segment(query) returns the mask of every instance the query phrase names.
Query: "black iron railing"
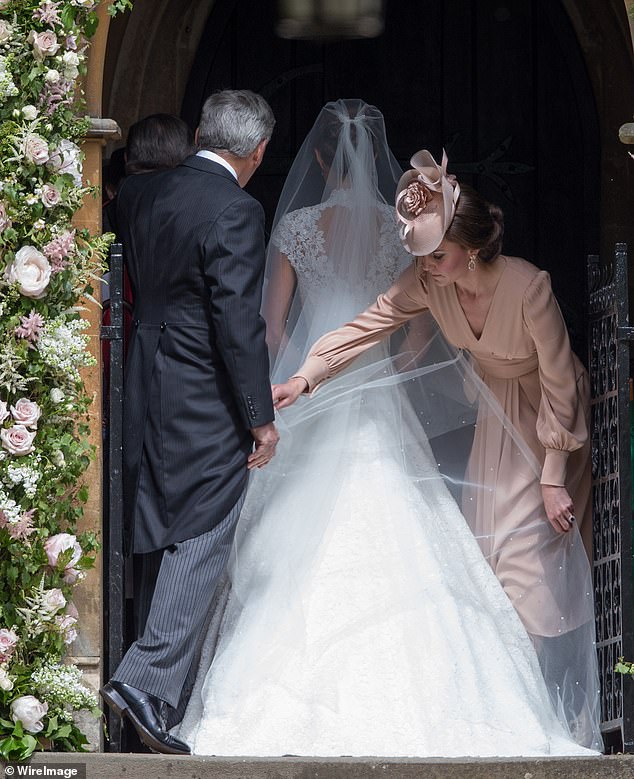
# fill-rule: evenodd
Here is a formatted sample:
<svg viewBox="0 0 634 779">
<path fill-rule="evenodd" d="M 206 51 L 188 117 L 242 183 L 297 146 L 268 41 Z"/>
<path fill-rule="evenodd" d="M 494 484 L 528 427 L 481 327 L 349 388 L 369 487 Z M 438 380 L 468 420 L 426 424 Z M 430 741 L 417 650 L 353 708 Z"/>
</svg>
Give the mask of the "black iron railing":
<svg viewBox="0 0 634 779">
<path fill-rule="evenodd" d="M 594 589 L 596 609 L 597 644 L 601 682 L 601 706 L 602 726 L 608 747 L 634 752 L 634 679 L 617 674 L 613 669 L 621 655 L 634 661 L 634 603 L 632 503 L 632 466 L 630 444 L 630 402 L 629 397 L 630 345 L 634 338 L 634 328 L 629 327 L 627 268 L 627 246 L 617 243 L 614 256 L 608 263 L 600 263 L 597 256 L 588 257 L 589 301 L 589 368 L 591 384 L 592 473 L 593 483 Z"/>
</svg>

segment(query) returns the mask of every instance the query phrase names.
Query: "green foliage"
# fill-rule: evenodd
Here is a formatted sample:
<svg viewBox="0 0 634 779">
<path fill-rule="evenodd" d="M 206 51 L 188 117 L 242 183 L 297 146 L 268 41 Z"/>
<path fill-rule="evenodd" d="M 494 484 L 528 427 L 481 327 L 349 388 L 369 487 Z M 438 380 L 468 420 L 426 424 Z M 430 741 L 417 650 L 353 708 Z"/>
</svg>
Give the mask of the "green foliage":
<svg viewBox="0 0 634 779">
<path fill-rule="evenodd" d="M 88 42 L 97 27 L 96 1 L 9 0 L 0 11 L 0 757 L 8 761 L 24 760 L 37 749 L 83 751 L 86 740 L 71 716 L 79 709 L 96 710 L 97 700 L 82 684 L 76 667 L 62 663 L 67 647 L 76 637 L 77 614 L 72 602 L 73 589 L 93 565 L 99 542 L 94 533 L 78 533 L 77 526 L 89 493 L 81 478 L 95 453 L 88 441 L 90 400 L 81 371 L 94 363 L 81 317 L 82 301 L 89 300 L 103 265 L 112 236 L 94 236 L 73 226 L 72 219 L 86 197 L 96 192 L 82 183 L 80 143 L 88 127 L 79 79 L 85 73 Z M 107 7 L 110 14 L 131 8 L 130 0 L 118 0 Z"/>
</svg>

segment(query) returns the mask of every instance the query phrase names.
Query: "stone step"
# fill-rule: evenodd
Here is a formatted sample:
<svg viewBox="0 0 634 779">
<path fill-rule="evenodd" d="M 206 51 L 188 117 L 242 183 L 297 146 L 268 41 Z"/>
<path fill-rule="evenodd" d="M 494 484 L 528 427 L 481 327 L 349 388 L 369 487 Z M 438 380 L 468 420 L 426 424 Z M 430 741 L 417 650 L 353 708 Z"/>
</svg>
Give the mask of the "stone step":
<svg viewBox="0 0 634 779">
<path fill-rule="evenodd" d="M 84 765 L 86 779 L 377 779 L 531 779 L 634 779 L 634 755 L 605 756 L 593 758 L 572 757 L 566 758 L 461 759 L 339 758 L 221 758 L 201 756 L 179 757 L 145 754 L 69 754 L 37 753 L 30 762 L 31 772 L 5 772 L 5 776 L 65 776 L 72 779 L 71 773 L 51 773 L 50 769 Z"/>
</svg>

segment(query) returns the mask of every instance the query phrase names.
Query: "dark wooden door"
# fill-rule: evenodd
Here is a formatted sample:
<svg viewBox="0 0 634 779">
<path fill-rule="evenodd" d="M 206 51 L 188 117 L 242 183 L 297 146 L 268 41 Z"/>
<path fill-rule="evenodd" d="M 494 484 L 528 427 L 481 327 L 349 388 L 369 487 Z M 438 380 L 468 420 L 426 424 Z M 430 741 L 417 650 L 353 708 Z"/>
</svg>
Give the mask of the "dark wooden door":
<svg viewBox="0 0 634 779">
<path fill-rule="evenodd" d="M 289 165 L 324 102 L 342 97 L 359 97 L 379 107 L 384 113 L 390 145 L 404 168 L 415 150 L 428 147 L 437 156 L 445 146 L 453 171 L 503 208 L 507 220 L 505 252 L 521 255 L 550 271 L 578 353 L 585 356 L 585 256 L 598 251 L 599 138 L 595 106 L 583 60 L 567 14 L 558 0 L 386 0 L 385 34 L 376 39 L 321 44 L 285 41 L 275 36 L 275 3 L 258 0 L 216 0 L 193 67 L 183 105 L 183 116 L 195 126 L 204 97 L 219 88 L 250 88 L 268 97 L 278 122 L 263 165 L 249 188 L 264 204 L 270 221 Z"/>
</svg>

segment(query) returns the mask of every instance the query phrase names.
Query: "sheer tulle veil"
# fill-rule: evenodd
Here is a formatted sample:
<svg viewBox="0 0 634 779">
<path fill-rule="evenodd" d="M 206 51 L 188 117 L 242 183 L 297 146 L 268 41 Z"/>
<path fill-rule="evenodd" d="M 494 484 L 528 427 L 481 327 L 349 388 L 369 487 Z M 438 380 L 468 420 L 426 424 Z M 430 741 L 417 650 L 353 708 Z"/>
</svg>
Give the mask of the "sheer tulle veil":
<svg viewBox="0 0 634 779">
<path fill-rule="evenodd" d="M 409 585 L 396 600 L 371 599 L 367 606 L 317 641 L 306 631 L 307 586 L 332 531 L 329 520 L 342 486 L 343 464 L 364 458 L 367 440 L 380 441 L 383 461 L 390 463 L 409 481 L 411 499 L 449 489 L 463 509 L 478 505 L 479 523 L 471 523 L 484 555 L 492 560 L 503 544 L 534 544 L 544 548 L 544 567 L 555 566 L 558 572 L 542 607 L 553 611 L 549 625 L 534 639 L 551 697 L 563 724 L 581 744 L 599 747 L 596 662 L 592 641 L 594 626 L 589 569 L 577 530 L 561 553 L 542 516 L 536 516 L 523 537 L 501 538 L 481 519 L 494 511 L 489 504 L 495 487 L 467 470 L 473 424 L 488 425 L 508 441 L 519 466 L 538 487 L 540 463 L 509 422 L 465 354 L 446 344 L 430 317 L 422 316 L 387 340 L 375 345 L 346 371 L 277 416 L 281 437 L 277 455 L 266 468 L 252 474 L 229 565 L 231 590 L 204 694 L 212 692 L 219 708 L 240 706 L 248 687 L 276 678 L 287 659 L 287 647 L 302 641 L 315 662 L 346 635 L 399 610 L 418 620 L 427 604 L 426 582 L 407 534 L 395 539 L 396 553 L 386 554 L 386 570 L 410 570 Z M 274 382 L 284 381 L 296 371 L 316 339 L 351 319 L 375 300 L 414 259 L 400 246 L 393 202 L 401 170 L 388 146 L 381 112 L 360 100 L 338 100 L 324 106 L 294 161 L 281 194 L 268 251 L 263 305 Z M 544 596 L 543 576 L 537 571 L 525 594 L 527 599 Z M 413 666 L 419 661 L 425 635 L 420 636 L 421 644 L 410 648 Z M 234 640 L 247 625 L 249 638 L 237 648 Z M 456 598 L 473 598 L 476 609 L 478 594 L 459 592 Z M 337 708 L 337 692 L 334 684 L 328 705 Z M 320 706 L 328 699 L 328 689 L 319 693 Z M 303 689 L 288 693 L 306 696 Z M 302 252 L 292 251 L 301 242 Z"/>
</svg>

